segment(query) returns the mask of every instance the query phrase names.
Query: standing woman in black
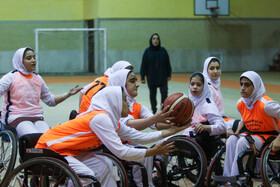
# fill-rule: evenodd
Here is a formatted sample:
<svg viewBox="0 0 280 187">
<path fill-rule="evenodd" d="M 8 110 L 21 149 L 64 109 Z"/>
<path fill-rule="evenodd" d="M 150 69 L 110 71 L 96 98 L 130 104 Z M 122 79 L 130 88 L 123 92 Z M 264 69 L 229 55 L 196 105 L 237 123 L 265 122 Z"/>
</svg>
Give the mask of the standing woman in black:
<svg viewBox="0 0 280 187">
<path fill-rule="evenodd" d="M 161 102 L 162 104 L 167 97 L 168 95 L 168 81 L 171 80 L 171 72 L 172 70 L 170 64 L 169 56 L 165 48 L 161 46 L 161 41 L 159 35 L 155 32 L 150 38 L 149 42 L 150 46 L 146 49 L 143 55 L 141 67 L 140 71 L 141 79 L 141 83 L 145 84 L 145 76 L 147 76 L 147 81 L 150 93 L 150 100 L 153 113 L 155 114 L 157 110 L 157 99 L 156 101 L 157 90 L 158 86 L 160 88 L 161 98 Z"/>
</svg>

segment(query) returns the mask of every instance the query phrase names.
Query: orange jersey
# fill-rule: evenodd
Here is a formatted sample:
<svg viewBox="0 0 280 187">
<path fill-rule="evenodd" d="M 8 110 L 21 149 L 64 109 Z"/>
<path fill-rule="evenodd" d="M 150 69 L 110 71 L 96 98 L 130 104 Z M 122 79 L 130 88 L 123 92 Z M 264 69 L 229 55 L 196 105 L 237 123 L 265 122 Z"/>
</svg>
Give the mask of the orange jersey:
<svg viewBox="0 0 280 187">
<path fill-rule="evenodd" d="M 97 136 L 92 130 L 89 125 L 90 120 L 96 115 L 102 113 L 107 113 L 104 111 L 93 111 L 81 116 L 60 125 L 53 127 L 44 133 L 40 138 L 37 143 L 36 148 L 46 149 L 48 148 L 62 155 L 67 155 L 74 156 L 78 155 L 82 152 L 88 150 L 95 149 L 99 147 L 103 144 Z"/>
<path fill-rule="evenodd" d="M 94 80 L 91 84 L 83 94 L 79 110 L 78 114 L 79 113 L 86 112 L 89 107 L 91 102 L 91 98 L 99 91 L 104 88 L 107 87 L 108 83 L 108 76 L 103 76 Z"/>
<path fill-rule="evenodd" d="M 133 106 L 133 111 L 129 111 L 129 114 L 135 118 L 133 119 L 139 119 L 140 118 L 141 108 L 141 104 L 137 103 L 134 101 Z"/>
<path fill-rule="evenodd" d="M 254 107 L 250 110 L 248 109 L 243 101 L 238 102 L 237 106 L 241 114 L 245 127 L 251 132 L 258 134 L 266 139 L 274 134 L 278 134 L 277 133 L 275 125 L 280 129 L 280 120 L 267 115 L 264 109 L 265 104 L 269 101 L 272 101 L 272 99 L 265 95 L 263 95 L 262 99 L 258 100 L 254 105 Z"/>
</svg>

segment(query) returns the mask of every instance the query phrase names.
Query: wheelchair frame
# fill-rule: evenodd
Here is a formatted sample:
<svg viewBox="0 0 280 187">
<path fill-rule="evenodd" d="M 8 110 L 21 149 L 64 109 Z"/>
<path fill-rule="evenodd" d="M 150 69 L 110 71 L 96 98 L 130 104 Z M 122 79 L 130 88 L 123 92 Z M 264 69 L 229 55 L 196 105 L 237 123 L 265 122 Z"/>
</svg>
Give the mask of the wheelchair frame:
<svg viewBox="0 0 280 187">
<path fill-rule="evenodd" d="M 239 175 L 232 177 L 226 177 L 222 176 L 223 174 L 223 165 L 224 159 L 223 155 L 224 155 L 226 150 L 224 145 L 216 154 L 209 166 L 207 174 L 206 183 L 206 187 L 212 187 L 216 186 L 221 183 L 229 182 L 237 184 L 241 186 L 253 186 L 252 178 L 262 179 L 264 187 L 271 187 L 273 182 L 274 183 L 280 184 L 280 158 L 278 153 L 278 157 L 274 157 L 270 154 L 271 150 L 268 144 L 258 156 L 254 156 L 254 152 L 251 148 L 242 152 L 238 156 L 238 163 Z M 255 165 L 255 160 L 257 157 L 260 158 L 260 173 L 254 173 Z M 246 155 L 250 156 L 251 160 L 249 159 L 246 165 L 247 166 L 245 170 L 243 169 L 242 160 Z M 277 160 L 278 166 L 278 171 L 274 170 L 272 166 L 272 162 Z M 268 169 L 271 169 L 274 175 L 268 175 Z M 260 177 L 259 177 L 255 174 L 260 174 Z M 214 175 L 211 174 L 214 173 Z"/>
<path fill-rule="evenodd" d="M 17 140 L 14 134 L 14 133 L 9 130 L 4 130 L 0 132 L 0 147 L 1 145 L 0 152 L 0 174 L 1 178 L 0 181 L 1 187 L 3 181 L 7 176 L 14 168 L 16 162 L 17 152 Z"/>
</svg>

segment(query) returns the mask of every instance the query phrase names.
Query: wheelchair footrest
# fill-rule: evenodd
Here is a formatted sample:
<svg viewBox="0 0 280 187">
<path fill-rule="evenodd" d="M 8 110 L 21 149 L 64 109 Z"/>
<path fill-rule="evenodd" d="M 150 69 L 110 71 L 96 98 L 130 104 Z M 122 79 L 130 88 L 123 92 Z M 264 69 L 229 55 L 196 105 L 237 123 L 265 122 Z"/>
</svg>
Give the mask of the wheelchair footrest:
<svg viewBox="0 0 280 187">
<path fill-rule="evenodd" d="M 246 175 L 238 176 L 227 177 L 225 176 L 216 176 L 215 174 L 214 178 L 214 182 L 215 181 L 219 183 L 224 183 L 229 182 L 233 184 L 247 184 L 249 180 L 250 181 L 251 181 L 251 177 L 245 176 Z"/>
<path fill-rule="evenodd" d="M 237 182 L 237 178 L 235 176 L 233 177 L 219 176 L 215 175 L 214 177 L 214 181 L 226 183 L 226 182 L 235 183 Z"/>
</svg>

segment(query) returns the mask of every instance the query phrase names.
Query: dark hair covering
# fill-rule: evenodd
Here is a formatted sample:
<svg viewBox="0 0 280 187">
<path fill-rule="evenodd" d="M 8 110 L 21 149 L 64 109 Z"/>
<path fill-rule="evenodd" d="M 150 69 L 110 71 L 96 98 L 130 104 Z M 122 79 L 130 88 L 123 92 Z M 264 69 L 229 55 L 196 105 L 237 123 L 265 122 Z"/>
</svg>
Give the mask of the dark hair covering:
<svg viewBox="0 0 280 187">
<path fill-rule="evenodd" d="M 189 80 L 190 83 L 192 79 L 194 77 L 200 77 L 200 78 L 204 85 L 204 77 L 202 73 L 200 72 L 196 72 L 192 74 L 190 78 L 190 82 Z"/>
<path fill-rule="evenodd" d="M 25 51 L 24 49 L 23 57 L 24 57 L 27 51 L 31 51 L 34 52 L 34 50 L 30 47 L 26 47 Z"/>
<path fill-rule="evenodd" d="M 217 58 L 212 58 L 209 63 L 208 66 L 209 68 L 209 65 L 213 62 L 218 62 L 220 66 L 220 64 L 221 64 L 219 59 Z"/>
<path fill-rule="evenodd" d="M 161 46 L 161 42 L 160 37 L 158 33 L 155 33 L 151 35 L 149 42 L 150 48 L 154 50 L 159 50 Z M 159 39 L 159 45 L 158 46 L 154 46 L 152 43 L 152 39 L 154 35 L 157 35 Z"/>
</svg>

